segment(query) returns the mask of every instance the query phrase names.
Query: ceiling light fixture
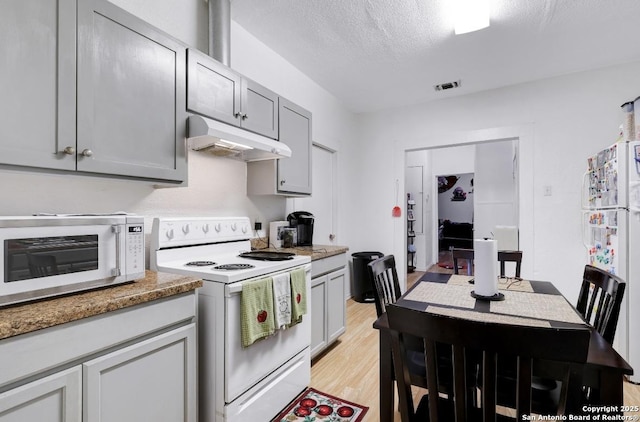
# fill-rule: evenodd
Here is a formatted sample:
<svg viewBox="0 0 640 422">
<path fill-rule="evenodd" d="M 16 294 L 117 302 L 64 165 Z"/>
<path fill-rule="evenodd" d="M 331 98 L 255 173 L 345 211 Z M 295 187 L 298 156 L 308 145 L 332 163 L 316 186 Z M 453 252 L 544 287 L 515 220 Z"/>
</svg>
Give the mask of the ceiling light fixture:
<svg viewBox="0 0 640 422">
<path fill-rule="evenodd" d="M 475 31 L 488 27 L 490 24 L 490 0 L 452 0 L 455 34 L 457 35 Z"/>
</svg>

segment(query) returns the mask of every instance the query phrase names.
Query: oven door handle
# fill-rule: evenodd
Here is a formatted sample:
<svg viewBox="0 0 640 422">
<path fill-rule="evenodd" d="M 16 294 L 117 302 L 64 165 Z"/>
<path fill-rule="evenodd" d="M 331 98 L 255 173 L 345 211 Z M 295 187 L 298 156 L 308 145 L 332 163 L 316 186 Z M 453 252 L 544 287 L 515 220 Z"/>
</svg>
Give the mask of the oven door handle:
<svg viewBox="0 0 640 422">
<path fill-rule="evenodd" d="M 242 290 L 242 283 L 245 281 L 241 281 L 241 282 L 234 283 L 229 285 L 227 285 L 227 291 L 226 295 L 228 298 L 231 294 L 240 293 Z M 311 271 L 311 264 L 303 264 L 305 265 L 301 266 L 305 271 L 305 275 L 308 275 Z M 291 269 L 287 270 L 285 270 L 278 273 L 290 272 L 293 270 Z M 262 277 L 257 277 L 254 279 L 258 279 Z"/>
<path fill-rule="evenodd" d="M 122 275 L 121 270 L 121 257 L 120 259 L 121 242 L 120 236 L 121 230 L 121 225 L 112 225 L 111 228 L 112 232 L 116 235 L 115 242 L 115 253 L 116 253 L 115 257 L 116 267 L 111 270 L 111 276 L 117 277 Z"/>
</svg>

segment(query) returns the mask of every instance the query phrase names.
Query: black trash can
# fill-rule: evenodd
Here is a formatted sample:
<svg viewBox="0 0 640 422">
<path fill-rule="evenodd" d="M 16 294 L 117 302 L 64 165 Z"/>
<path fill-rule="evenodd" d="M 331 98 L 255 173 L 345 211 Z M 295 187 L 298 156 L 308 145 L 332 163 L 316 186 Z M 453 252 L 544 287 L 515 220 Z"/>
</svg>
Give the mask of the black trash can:
<svg viewBox="0 0 640 422">
<path fill-rule="evenodd" d="M 352 254 L 353 262 L 353 284 L 354 288 L 353 295 L 355 300 L 362 303 L 375 301 L 373 280 L 371 278 L 367 266 L 371 262 L 385 255 L 380 252 L 358 252 Z"/>
</svg>

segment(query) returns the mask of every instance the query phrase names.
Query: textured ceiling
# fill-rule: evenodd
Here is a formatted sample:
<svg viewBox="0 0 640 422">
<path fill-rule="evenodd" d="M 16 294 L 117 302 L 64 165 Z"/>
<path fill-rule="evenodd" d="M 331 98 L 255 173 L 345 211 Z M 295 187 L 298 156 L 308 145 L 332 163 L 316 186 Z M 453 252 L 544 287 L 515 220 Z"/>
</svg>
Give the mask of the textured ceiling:
<svg viewBox="0 0 640 422">
<path fill-rule="evenodd" d="M 573 72 L 640 60 L 640 0 L 491 0 L 491 26 L 480 31 L 455 36 L 447 0 L 233 0 L 231 4 L 232 19 L 342 101 L 350 109 L 356 112 L 367 112 L 430 101 Z M 437 92 L 432 87 L 438 83 L 462 80 L 461 88 Z"/>
</svg>

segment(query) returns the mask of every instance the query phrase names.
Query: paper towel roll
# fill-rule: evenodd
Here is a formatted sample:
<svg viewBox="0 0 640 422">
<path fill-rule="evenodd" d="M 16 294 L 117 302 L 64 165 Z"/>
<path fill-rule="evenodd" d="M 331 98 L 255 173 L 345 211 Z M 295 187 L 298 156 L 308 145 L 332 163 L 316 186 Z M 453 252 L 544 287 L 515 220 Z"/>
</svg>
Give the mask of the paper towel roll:
<svg viewBox="0 0 640 422">
<path fill-rule="evenodd" d="M 498 280 L 497 241 L 490 239 L 474 239 L 474 290 L 476 295 L 485 296 L 489 297 L 498 293 Z"/>
</svg>

